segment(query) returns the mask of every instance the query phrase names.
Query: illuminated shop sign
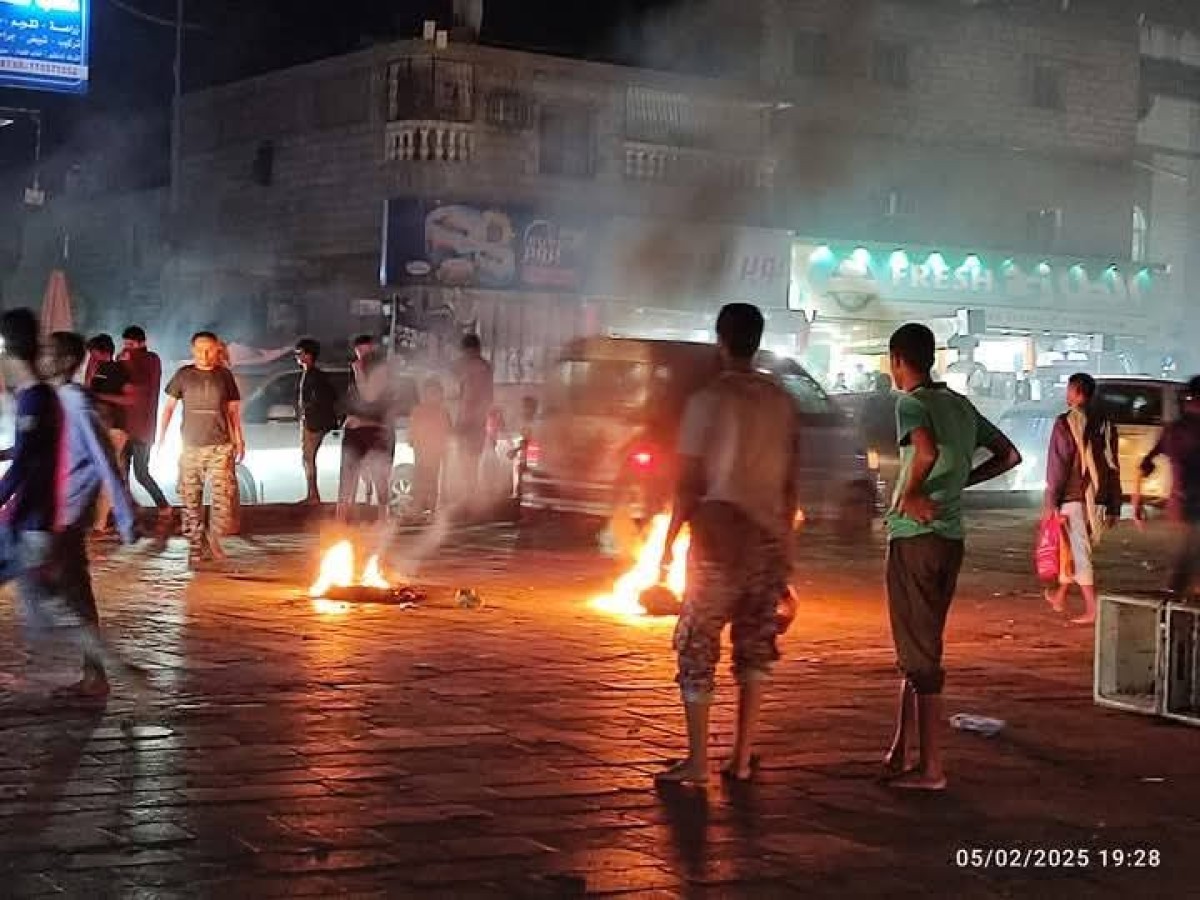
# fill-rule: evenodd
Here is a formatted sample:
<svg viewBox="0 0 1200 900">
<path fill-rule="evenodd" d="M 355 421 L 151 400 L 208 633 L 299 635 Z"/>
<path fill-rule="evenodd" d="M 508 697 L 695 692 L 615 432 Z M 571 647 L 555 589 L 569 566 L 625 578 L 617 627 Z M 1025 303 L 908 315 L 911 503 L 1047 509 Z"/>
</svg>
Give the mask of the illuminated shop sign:
<svg viewBox="0 0 1200 900">
<path fill-rule="evenodd" d="M 793 306 L 819 306 L 824 301 L 847 313 L 861 312 L 875 302 L 895 301 L 1038 307 L 1048 304 L 1060 308 L 1099 308 L 1124 309 L 1140 306 L 1162 277 L 1143 267 L 1124 266 L 1107 261 L 1046 258 L 985 257 L 976 253 L 861 245 L 844 247 L 797 243 L 793 251 Z"/>
<path fill-rule="evenodd" d="M 0 0 L 0 86 L 70 93 L 85 93 L 88 85 L 88 38 L 89 0 Z"/>
</svg>

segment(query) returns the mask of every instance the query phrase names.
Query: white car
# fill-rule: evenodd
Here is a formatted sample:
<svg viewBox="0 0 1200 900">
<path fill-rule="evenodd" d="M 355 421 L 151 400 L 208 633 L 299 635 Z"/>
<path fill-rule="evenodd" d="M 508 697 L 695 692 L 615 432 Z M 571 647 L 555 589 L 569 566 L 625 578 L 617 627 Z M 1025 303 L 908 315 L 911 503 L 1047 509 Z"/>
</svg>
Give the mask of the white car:
<svg viewBox="0 0 1200 900">
<path fill-rule="evenodd" d="M 236 470 L 242 504 L 282 504 L 302 502 L 307 490 L 301 459 L 299 419 L 296 406 L 301 370 L 293 369 L 271 375 L 243 399 L 242 410 L 246 455 Z M 397 424 L 390 504 L 394 511 L 403 511 L 411 497 L 414 455 L 407 436 L 408 416 L 418 400 L 421 375 L 404 373 L 394 379 L 402 417 Z M 173 504 L 181 502 L 177 491 L 178 461 L 181 449 L 179 429 L 179 412 L 163 444 L 153 450 L 150 472 Z M 339 428 L 327 434 L 317 456 L 318 486 L 322 499 L 328 503 L 337 500 L 343 431 Z M 349 368 L 323 368 L 339 396 L 345 396 L 351 377 Z M 134 498 L 142 505 L 152 504 L 135 478 L 130 480 Z M 499 442 L 496 453 L 507 458 L 507 442 Z M 366 500 L 366 483 L 359 483 L 359 499 Z M 498 483 L 493 489 L 502 496 L 507 487 Z"/>
</svg>

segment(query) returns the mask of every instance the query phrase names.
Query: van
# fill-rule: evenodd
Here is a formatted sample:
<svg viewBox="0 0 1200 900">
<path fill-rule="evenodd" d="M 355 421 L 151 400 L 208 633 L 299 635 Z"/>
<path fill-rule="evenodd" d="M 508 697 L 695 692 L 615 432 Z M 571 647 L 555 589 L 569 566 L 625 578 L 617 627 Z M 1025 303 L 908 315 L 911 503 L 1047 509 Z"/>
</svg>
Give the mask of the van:
<svg viewBox="0 0 1200 900">
<path fill-rule="evenodd" d="M 685 405 L 691 396 L 721 372 L 717 348 L 708 344 L 623 338 L 587 338 L 570 342 L 548 375 L 543 398 L 543 412 L 527 454 L 521 505 L 527 509 L 574 513 L 605 518 L 629 518 L 641 524 L 670 507 L 678 470 L 675 449 Z M 805 521 L 832 521 L 844 535 L 868 532 L 877 509 L 878 487 L 850 420 L 799 363 L 763 352 L 757 361 L 761 370 L 775 374 L 794 399 L 801 424 L 800 499 Z"/>
</svg>

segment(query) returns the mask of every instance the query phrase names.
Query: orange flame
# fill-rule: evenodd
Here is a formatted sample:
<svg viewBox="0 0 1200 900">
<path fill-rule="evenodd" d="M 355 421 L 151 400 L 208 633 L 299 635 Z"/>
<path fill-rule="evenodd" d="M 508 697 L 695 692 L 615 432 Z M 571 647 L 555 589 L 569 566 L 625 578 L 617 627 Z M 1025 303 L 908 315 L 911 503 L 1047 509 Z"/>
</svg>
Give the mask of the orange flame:
<svg viewBox="0 0 1200 900">
<path fill-rule="evenodd" d="M 610 593 L 593 599 L 589 604 L 593 609 L 611 615 L 646 621 L 653 621 L 640 604 L 639 599 L 642 592 L 660 583 L 660 565 L 671 516 L 663 514 L 655 517 L 646 531 L 644 539 L 636 553 L 633 567 L 617 579 Z M 666 585 L 677 597 L 682 597 L 686 584 L 686 563 L 690 537 L 685 527 L 674 542 L 672 563 L 666 575 Z"/>
<path fill-rule="evenodd" d="M 323 555 L 317 578 L 309 589 L 309 596 L 314 599 L 314 606 L 319 612 L 334 613 L 345 612 L 348 608 L 347 604 L 330 601 L 326 597 L 331 588 L 340 587 L 344 588 L 354 586 L 355 554 L 352 544 L 346 539 L 334 545 Z M 372 555 L 367 562 L 357 584 L 365 587 L 386 588 L 390 585 L 383 573 L 378 555 Z"/>
</svg>

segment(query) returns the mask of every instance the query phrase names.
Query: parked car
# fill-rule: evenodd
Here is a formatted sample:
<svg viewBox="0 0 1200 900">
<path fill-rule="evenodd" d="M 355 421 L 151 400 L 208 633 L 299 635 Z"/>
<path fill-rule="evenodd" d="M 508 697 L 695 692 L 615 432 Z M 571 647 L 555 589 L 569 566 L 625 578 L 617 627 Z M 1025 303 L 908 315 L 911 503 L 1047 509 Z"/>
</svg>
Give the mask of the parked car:
<svg viewBox="0 0 1200 900">
<path fill-rule="evenodd" d="M 590 338 L 570 342 L 549 376 L 544 391 L 544 408 L 529 453 L 521 505 L 529 509 L 578 513 L 610 519 L 622 517 L 642 523 L 669 507 L 678 469 L 675 450 L 683 411 L 688 398 L 719 373 L 719 359 L 714 346 L 682 342 L 616 338 Z M 797 362 L 763 353 L 758 361 L 761 368 L 776 375 L 795 400 L 802 427 L 800 501 L 807 520 L 833 521 L 846 533 L 868 530 L 877 508 L 877 482 L 857 441 L 854 426 L 817 383 Z"/>
<path fill-rule="evenodd" d="M 1097 378 L 1097 402 L 1118 429 L 1118 450 L 1123 492 L 1127 498 L 1132 496 L 1141 462 L 1160 437 L 1163 425 L 1180 419 L 1186 386 L 1183 382 L 1147 377 L 1119 376 Z M 1157 505 L 1164 504 L 1170 495 L 1170 466 L 1161 463 L 1143 485 L 1142 493 L 1147 502 Z"/>
<path fill-rule="evenodd" d="M 1181 415 L 1182 397 L 1187 385 L 1181 382 L 1138 376 L 1097 377 L 1096 403 L 1117 429 L 1119 465 L 1121 471 L 1123 492 L 1127 498 L 1132 495 L 1141 461 L 1157 441 L 1163 425 L 1176 420 Z M 1001 416 L 998 425 L 1015 443 L 1024 458 L 1022 464 L 995 483 L 998 489 L 1040 491 L 1045 488 L 1046 456 L 1054 421 L 1065 409 L 1065 402 L 1042 402 L 1016 405 Z M 1170 495 L 1170 472 L 1168 466 L 1159 465 L 1154 473 L 1143 485 L 1143 497 L 1151 504 L 1162 504 Z"/>
<path fill-rule="evenodd" d="M 242 504 L 301 502 L 307 491 L 301 463 L 299 425 L 296 405 L 301 371 L 293 368 L 270 375 L 244 399 L 242 409 L 246 457 L 236 469 Z M 394 382 L 401 416 L 397 423 L 390 505 L 395 512 L 404 511 L 411 497 L 414 455 L 407 437 L 408 417 L 419 398 L 419 384 L 429 373 L 417 372 L 401 374 Z M 178 504 L 177 467 L 181 447 L 177 424 L 171 428 L 163 445 L 155 448 L 150 470 L 172 503 Z M 326 436 L 317 457 L 318 488 L 323 499 L 331 503 L 337 498 L 343 433 L 340 427 Z M 339 396 L 346 395 L 351 376 L 349 368 L 331 367 L 323 369 L 331 379 Z M 134 479 L 131 487 L 137 502 L 148 505 L 151 501 Z M 497 444 L 496 453 L 507 461 L 510 443 L 506 437 Z M 489 490 L 511 494 L 511 487 L 489 482 Z M 365 499 L 365 485 L 359 485 L 360 497 Z"/>
</svg>

